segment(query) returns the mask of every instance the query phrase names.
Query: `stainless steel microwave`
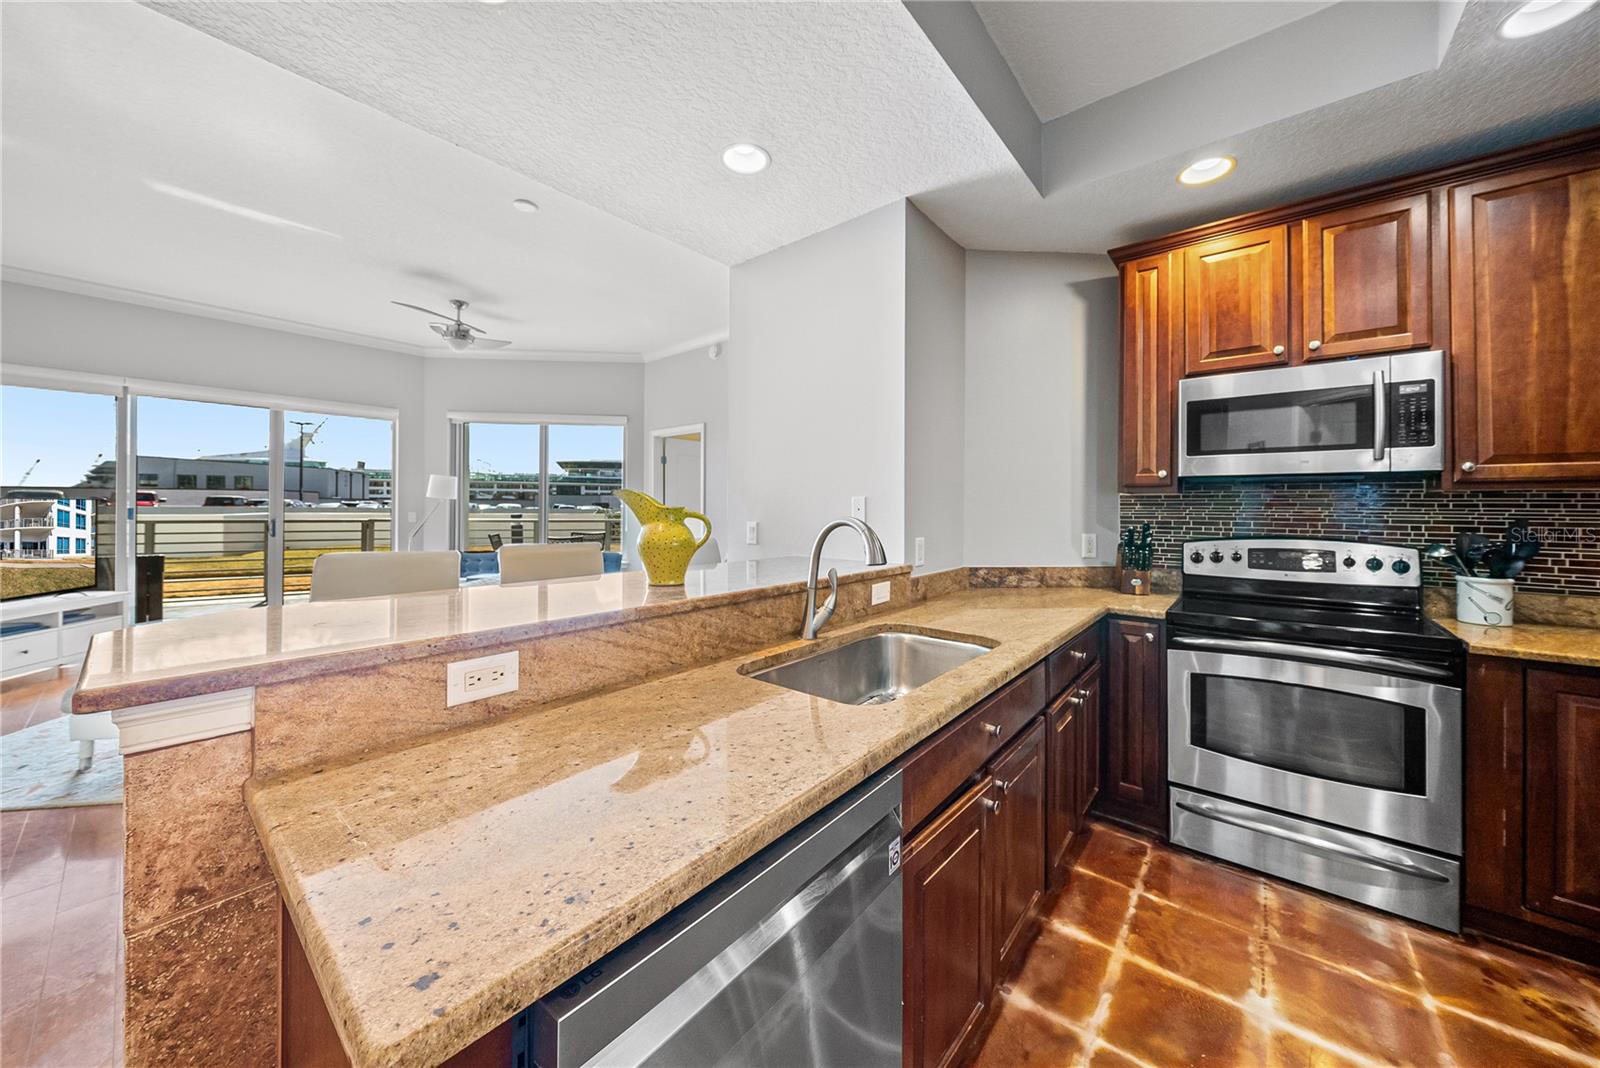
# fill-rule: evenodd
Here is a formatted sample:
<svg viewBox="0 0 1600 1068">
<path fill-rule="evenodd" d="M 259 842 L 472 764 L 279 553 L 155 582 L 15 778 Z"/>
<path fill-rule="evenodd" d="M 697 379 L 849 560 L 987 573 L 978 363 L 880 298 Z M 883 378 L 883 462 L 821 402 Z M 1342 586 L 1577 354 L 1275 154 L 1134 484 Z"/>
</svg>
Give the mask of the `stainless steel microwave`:
<svg viewBox="0 0 1600 1068">
<path fill-rule="evenodd" d="M 1183 379 L 1179 384 L 1178 473 L 1180 477 L 1287 476 L 1440 471 L 1443 466 L 1443 352 L 1428 351 Z"/>
</svg>

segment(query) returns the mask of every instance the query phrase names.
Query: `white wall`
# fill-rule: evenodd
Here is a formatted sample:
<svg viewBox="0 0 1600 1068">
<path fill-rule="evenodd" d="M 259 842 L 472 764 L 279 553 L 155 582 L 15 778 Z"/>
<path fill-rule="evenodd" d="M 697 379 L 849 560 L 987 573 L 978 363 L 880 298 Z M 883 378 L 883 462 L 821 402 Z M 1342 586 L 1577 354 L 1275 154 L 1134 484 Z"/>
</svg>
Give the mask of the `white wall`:
<svg viewBox="0 0 1600 1068">
<path fill-rule="evenodd" d="M 964 563 L 964 483 L 965 251 L 911 204 L 906 203 L 905 384 L 905 560 L 915 563 L 914 542 L 919 536 L 925 540 L 924 570 L 939 570 Z"/>
<path fill-rule="evenodd" d="M 1114 560 L 1118 510 L 1116 471 L 1119 359 L 1119 288 L 1112 264 L 1102 256 L 970 251 L 966 254 L 965 559 L 971 565 L 1076 566 Z M 1096 533 L 1098 554 L 1088 558 L 1079 554 L 1079 534 Z"/>
<path fill-rule="evenodd" d="M 402 482 L 399 503 L 400 513 L 422 507 L 423 451 L 422 357 L 9 282 L 0 285 L 0 357 L 5 363 L 269 395 L 393 408 L 399 410 L 399 454 L 395 459 Z"/>
<path fill-rule="evenodd" d="M 648 450 L 648 434 L 651 430 L 701 423 L 705 424 L 705 513 L 712 522 L 714 534 L 725 555 L 735 543 L 743 544 L 742 530 L 736 538 L 727 521 L 727 494 L 730 433 L 728 397 L 728 372 L 733 346 L 724 343 L 719 359 L 710 360 L 706 346 L 648 363 L 644 366 L 644 433 Z M 654 483 L 648 477 L 640 484 L 646 489 Z"/>
<path fill-rule="evenodd" d="M 900 201 L 734 267 L 731 273 L 728 402 L 731 426 L 728 495 L 729 524 L 736 536 L 723 543 L 726 554 L 736 559 L 807 554 L 817 531 L 830 519 L 848 515 L 852 495 L 868 497 L 867 521 L 878 531 L 891 561 L 900 561 L 904 544 L 905 366 L 905 204 Z M 760 521 L 761 544 L 747 547 L 743 536 L 746 520 Z M 831 554 L 851 557 L 860 550 L 841 532 Z"/>
</svg>

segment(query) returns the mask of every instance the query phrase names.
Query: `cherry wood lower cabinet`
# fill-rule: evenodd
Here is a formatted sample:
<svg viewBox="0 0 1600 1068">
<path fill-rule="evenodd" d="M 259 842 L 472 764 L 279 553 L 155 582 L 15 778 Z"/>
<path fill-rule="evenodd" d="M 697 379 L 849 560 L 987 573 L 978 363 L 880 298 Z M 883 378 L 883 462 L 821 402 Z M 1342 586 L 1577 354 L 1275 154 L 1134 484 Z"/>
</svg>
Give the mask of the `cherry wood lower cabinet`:
<svg viewBox="0 0 1600 1068">
<path fill-rule="evenodd" d="M 1600 962 L 1600 672 L 1539 665 L 1513 659 L 1469 657 L 1465 733 L 1465 925 L 1580 959 Z"/>
<path fill-rule="evenodd" d="M 1111 617 L 1107 622 L 1107 650 L 1104 675 L 1104 774 L 1096 810 L 1109 817 L 1165 837 L 1167 831 L 1165 645 L 1163 621 Z"/>
<path fill-rule="evenodd" d="M 1046 716 L 1049 749 L 1048 772 L 1046 846 L 1050 885 L 1063 885 L 1087 812 L 1098 794 L 1100 769 L 1100 723 L 1102 712 L 1100 670 L 1096 665 L 1058 696 Z"/>
<path fill-rule="evenodd" d="M 1037 906 L 1046 889 L 1046 722 L 1041 717 L 993 764 L 994 795 L 985 815 L 992 823 L 995 977 L 1010 977 L 1031 942 Z"/>
</svg>

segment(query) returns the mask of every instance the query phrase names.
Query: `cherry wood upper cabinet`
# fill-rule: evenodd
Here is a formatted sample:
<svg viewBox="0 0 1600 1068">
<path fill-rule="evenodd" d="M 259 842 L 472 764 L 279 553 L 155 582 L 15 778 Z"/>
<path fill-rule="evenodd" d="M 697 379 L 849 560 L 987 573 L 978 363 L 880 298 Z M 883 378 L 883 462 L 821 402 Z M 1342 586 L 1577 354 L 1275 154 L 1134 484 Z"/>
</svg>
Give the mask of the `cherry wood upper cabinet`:
<svg viewBox="0 0 1600 1068">
<path fill-rule="evenodd" d="M 1185 329 L 1184 366 L 1187 375 L 1278 365 L 1288 362 L 1289 324 L 1288 230 L 1283 224 L 1204 241 L 1183 250 L 1183 280 Z"/>
<path fill-rule="evenodd" d="M 938 816 L 907 845 L 903 870 L 904 942 L 904 1064 L 910 1068 L 940 1068 L 963 1061 L 983 1016 L 991 990 L 993 921 L 990 906 L 991 870 L 988 804 L 993 798 L 993 781 L 986 777 Z"/>
<path fill-rule="evenodd" d="M 1169 251 L 1122 264 L 1121 276 L 1123 345 L 1119 463 L 1119 483 L 1125 489 L 1173 486 L 1175 480 L 1174 443 L 1174 394 L 1179 358 L 1175 345 L 1182 345 L 1182 253 Z"/>
<path fill-rule="evenodd" d="M 1532 910 L 1600 930 L 1600 772 L 1594 759 L 1600 752 L 1600 674 L 1535 669 L 1527 671 L 1526 742 L 1526 906 Z"/>
<path fill-rule="evenodd" d="M 1600 254 L 1600 149 L 1454 186 L 1449 189 L 1451 348 L 1454 377 L 1454 477 L 1457 484 L 1600 480 Z"/>
<path fill-rule="evenodd" d="M 1431 341 L 1431 314 L 1429 197 L 1424 193 L 1319 214 L 1300 222 L 1301 278 L 1300 303 L 1305 360 L 1336 358 L 1426 347 Z"/>
</svg>

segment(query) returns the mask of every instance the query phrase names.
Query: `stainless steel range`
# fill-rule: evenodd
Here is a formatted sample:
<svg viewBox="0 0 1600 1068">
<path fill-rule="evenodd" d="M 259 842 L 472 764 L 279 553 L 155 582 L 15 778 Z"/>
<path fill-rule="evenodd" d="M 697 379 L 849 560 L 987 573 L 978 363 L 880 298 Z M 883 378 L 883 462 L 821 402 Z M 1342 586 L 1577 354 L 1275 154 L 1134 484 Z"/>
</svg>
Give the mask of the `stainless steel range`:
<svg viewBox="0 0 1600 1068">
<path fill-rule="evenodd" d="M 1419 554 L 1399 546 L 1303 539 L 1234 538 L 1185 543 L 1183 595 L 1168 613 L 1168 712 L 1171 839 L 1180 845 L 1446 929 L 1458 930 L 1462 841 L 1462 649 L 1459 641 L 1422 615 Z"/>
</svg>

